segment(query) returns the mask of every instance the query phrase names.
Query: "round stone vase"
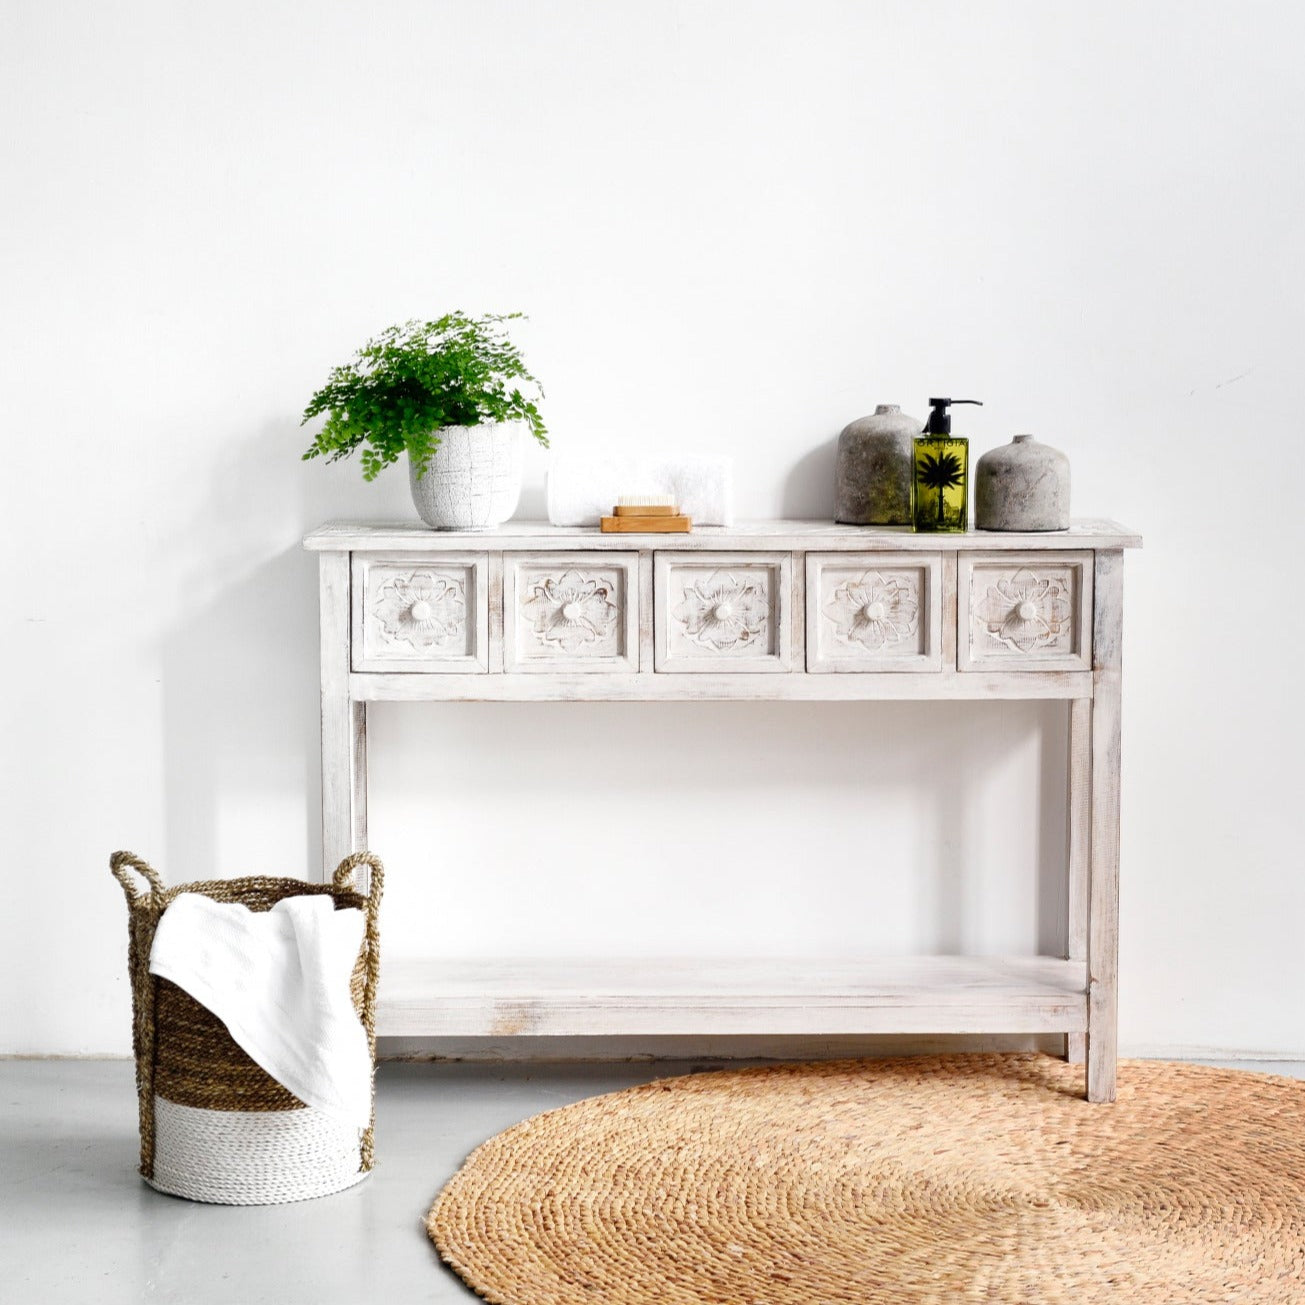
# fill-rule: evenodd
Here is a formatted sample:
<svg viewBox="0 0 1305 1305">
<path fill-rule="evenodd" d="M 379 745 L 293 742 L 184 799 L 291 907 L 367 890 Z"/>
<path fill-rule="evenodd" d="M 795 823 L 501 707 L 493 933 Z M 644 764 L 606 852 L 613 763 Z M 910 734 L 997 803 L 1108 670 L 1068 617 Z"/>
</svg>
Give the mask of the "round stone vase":
<svg viewBox="0 0 1305 1305">
<path fill-rule="evenodd" d="M 913 439 L 921 433 L 923 423 L 901 412 L 899 405 L 879 405 L 873 414 L 856 420 L 845 426 L 838 439 L 835 494 L 835 522 L 858 525 L 910 525 L 912 521 Z"/>
<path fill-rule="evenodd" d="M 510 422 L 442 428 L 438 433 L 440 442 L 420 479 L 410 457 L 409 474 L 413 502 L 421 519 L 431 528 L 447 530 L 479 530 L 495 527 L 508 520 L 516 509 L 521 491 L 525 422 Z"/>
<path fill-rule="evenodd" d="M 980 458 L 974 471 L 976 527 L 983 530 L 1040 532 L 1066 530 L 1070 524 L 1070 464 L 1065 454 L 1034 439 L 1031 434 L 1014 435 L 1011 443 L 989 451 Z"/>
</svg>

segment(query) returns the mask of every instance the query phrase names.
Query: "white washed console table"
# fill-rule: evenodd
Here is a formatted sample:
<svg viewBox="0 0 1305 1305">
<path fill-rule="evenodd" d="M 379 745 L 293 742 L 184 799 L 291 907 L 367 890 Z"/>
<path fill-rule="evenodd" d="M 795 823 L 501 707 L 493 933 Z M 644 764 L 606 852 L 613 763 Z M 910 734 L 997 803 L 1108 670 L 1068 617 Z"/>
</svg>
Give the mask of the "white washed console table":
<svg viewBox="0 0 1305 1305">
<path fill-rule="evenodd" d="M 367 843 L 366 712 L 370 701 L 1062 699 L 1069 709 L 1068 940 L 1066 957 L 964 957 L 704 964 L 387 961 L 377 1013 L 382 1034 L 509 1035 L 753 1033 L 1064 1033 L 1070 1059 L 1085 1061 L 1088 1099 L 1110 1101 L 1115 1093 L 1122 550 L 1141 544 L 1137 535 L 1109 521 L 1082 521 L 1062 533 L 937 535 L 792 521 L 767 521 L 677 535 L 628 535 L 514 522 L 491 533 L 444 533 L 406 525 L 329 524 L 306 537 L 320 562 L 323 850 L 325 870 Z"/>
</svg>

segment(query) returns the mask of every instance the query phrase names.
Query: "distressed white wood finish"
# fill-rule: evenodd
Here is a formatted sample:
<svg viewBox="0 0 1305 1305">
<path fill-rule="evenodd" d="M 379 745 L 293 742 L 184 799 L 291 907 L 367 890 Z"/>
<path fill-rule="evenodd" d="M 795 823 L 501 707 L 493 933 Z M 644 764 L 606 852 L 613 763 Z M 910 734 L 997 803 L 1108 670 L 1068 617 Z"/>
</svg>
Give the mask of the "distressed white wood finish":
<svg viewBox="0 0 1305 1305">
<path fill-rule="evenodd" d="M 372 672 L 481 673 L 488 672 L 488 558 L 484 555 L 375 555 L 353 553 L 352 584 L 355 597 L 352 607 L 353 666 L 355 670 Z"/>
<path fill-rule="evenodd" d="M 1084 696 L 1070 702 L 1067 778 L 1068 855 L 1067 892 L 1067 958 L 1085 963 L 1087 955 L 1091 842 L 1091 699 Z M 1068 1033 L 1065 1058 L 1072 1064 L 1084 1064 L 1086 1059 L 1086 1033 Z"/>
<path fill-rule="evenodd" d="M 1120 797 L 1123 552 L 1115 549 L 1096 553 L 1093 631 L 1093 694 L 1091 712 L 1091 843 L 1087 950 L 1089 981 L 1089 1025 L 1087 1033 L 1087 1092 L 1089 1101 L 1114 1101 L 1116 1092 Z"/>
<path fill-rule="evenodd" d="M 1085 964 L 1046 957 L 925 957 L 800 960 L 769 957 L 710 961 L 647 959 L 568 961 L 489 959 L 386 962 L 378 997 L 378 1034 L 418 1035 L 436 1028 L 449 1035 L 715 1034 L 770 1033 L 844 1034 L 973 1032 L 1039 1033 L 1086 1027 Z"/>
<path fill-rule="evenodd" d="M 366 705 L 369 701 L 954 700 L 1061 699 L 1069 703 L 1068 957 L 894 959 L 591 964 L 387 961 L 380 1006 L 381 1031 L 417 1035 L 772 1033 L 1060 1033 L 1070 1059 L 1084 1059 L 1089 1099 L 1110 1100 L 1114 1095 L 1117 983 L 1120 632 L 1122 555 L 1139 538 L 1111 522 L 1082 522 L 1061 534 L 918 536 L 900 530 L 770 521 L 632 543 L 628 537 L 515 522 L 492 534 L 423 531 L 416 527 L 336 525 L 314 532 L 305 544 L 320 553 L 324 869 L 366 842 Z M 461 566 L 476 590 L 473 664 L 424 675 L 423 658 L 368 644 L 366 581 L 395 567 L 436 573 Z M 824 609 L 847 577 L 898 574 L 923 578 L 927 617 L 905 664 L 831 646 Z M 538 653 L 521 642 L 538 613 L 523 609 L 531 586 L 559 569 L 620 588 L 620 655 L 604 625 L 596 662 L 578 647 Z M 1073 620 L 1054 610 L 1042 642 L 992 636 L 993 613 L 977 607 L 1004 577 L 1007 598 L 1037 602 L 1064 585 Z M 742 645 L 693 623 L 709 601 L 742 597 L 739 577 L 759 579 L 746 615 L 753 625 Z M 1012 584 L 1023 572 L 1032 577 L 1031 598 L 1022 598 Z M 733 572 L 734 590 L 708 583 Z"/>
<path fill-rule="evenodd" d="M 1001 555 L 996 557 L 969 555 L 959 558 L 959 666 L 962 671 L 1008 668 L 1014 670 L 1086 670 L 1090 668 L 1093 556 L 1092 552 Z"/>
<path fill-rule="evenodd" d="M 794 552 L 789 557 L 790 582 L 788 591 L 789 597 L 789 614 L 785 624 L 790 633 L 790 648 L 789 667 L 792 671 L 800 673 L 806 669 L 806 621 L 807 593 L 805 555 L 800 552 Z M 786 677 L 790 679 L 806 677 L 799 674 Z"/>
<path fill-rule="evenodd" d="M 655 669 L 663 673 L 784 673 L 792 668 L 792 557 L 789 553 L 699 554 L 687 559 L 667 549 L 655 552 L 654 607 Z"/>
<path fill-rule="evenodd" d="M 319 564 L 319 612 L 322 779 L 322 881 L 328 881 L 339 862 L 352 852 L 367 847 L 367 703 L 352 696 L 350 683 L 351 589 L 350 563 L 348 553 L 323 554 Z"/>
<path fill-rule="evenodd" d="M 689 675 L 653 673 L 599 675 L 559 672 L 549 675 L 429 676 L 358 674 L 351 676 L 351 693 L 360 700 L 375 701 L 859 701 L 939 700 L 943 701 L 1072 699 L 1091 696 L 1091 672 L 968 673 L 942 672 L 935 675 L 887 671 L 864 675 L 802 674 L 766 676 L 740 675 L 731 670 Z"/>
<path fill-rule="evenodd" d="M 958 554 L 947 553 L 942 556 L 942 609 L 945 615 L 942 624 L 942 661 L 943 675 L 948 678 L 954 676 L 958 663 L 958 628 L 956 616 L 958 612 Z M 1010 676 L 989 677 L 998 686 L 1009 684 Z M 1025 675 L 1018 678 L 1022 685 L 1036 677 Z"/>
<path fill-rule="evenodd" d="M 655 606 L 654 589 L 654 554 L 650 549 L 641 551 L 638 556 L 639 610 L 639 665 L 646 670 L 653 669 L 655 656 L 652 615 Z"/>
<path fill-rule="evenodd" d="M 506 672 L 547 673 L 574 671 L 585 673 L 633 673 L 639 670 L 639 596 L 638 553 L 601 553 L 504 554 L 504 668 Z"/>
<path fill-rule="evenodd" d="M 870 549 L 940 552 L 1064 551 L 1068 549 L 1125 548 L 1141 546 L 1141 536 L 1110 520 L 1077 520 L 1067 532 L 1015 533 L 916 534 L 908 527 L 851 527 L 814 520 L 742 520 L 731 527 L 695 526 L 691 533 L 657 536 L 651 548 L 680 552 L 773 550 L 861 552 Z M 305 547 L 313 551 L 483 551 L 492 538 L 494 548 L 507 550 L 580 549 L 587 551 L 629 551 L 631 536 L 604 533 L 593 527 L 555 527 L 539 521 L 511 521 L 489 532 L 430 531 L 417 523 L 385 523 L 333 522 L 318 528 L 305 537 Z"/>
<path fill-rule="evenodd" d="M 806 667 L 809 672 L 855 673 L 891 671 L 936 672 L 942 669 L 942 622 L 955 619 L 954 609 L 944 615 L 942 604 L 942 563 L 940 555 L 900 553 L 854 554 L 806 554 Z"/>
<path fill-rule="evenodd" d="M 504 558 L 502 553 L 494 552 L 488 556 L 488 607 L 487 620 L 489 635 L 488 660 L 489 670 L 492 675 L 500 675 L 504 669 Z"/>
</svg>

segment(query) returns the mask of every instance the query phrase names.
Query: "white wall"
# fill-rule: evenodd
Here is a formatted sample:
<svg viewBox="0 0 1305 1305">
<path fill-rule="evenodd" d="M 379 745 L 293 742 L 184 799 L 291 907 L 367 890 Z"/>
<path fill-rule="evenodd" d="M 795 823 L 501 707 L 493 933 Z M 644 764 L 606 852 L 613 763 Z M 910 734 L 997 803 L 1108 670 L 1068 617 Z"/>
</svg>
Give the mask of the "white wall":
<svg viewBox="0 0 1305 1305">
<path fill-rule="evenodd" d="M 733 455 L 742 516 L 829 514 L 834 435 L 880 400 L 917 413 L 935 391 L 987 400 L 963 419 L 977 452 L 1028 429 L 1071 454 L 1076 513 L 1114 515 L 1148 536 L 1127 571 L 1121 1030 L 1126 1050 L 1214 1050 L 1305 1056 L 1299 796 L 1301 740 L 1298 455 L 1305 292 L 1305 95 L 1296 61 L 1305 27 L 1297 4 L 494 3 L 25 3 L 6 4 L 0 24 L 3 520 L 9 551 L 3 607 L 6 912 L 0 959 L 0 1052 L 123 1052 L 128 1046 L 124 908 L 104 860 L 123 844 L 153 859 L 171 880 L 244 871 L 310 872 L 318 859 L 314 569 L 297 540 L 326 516 L 408 517 L 401 474 L 365 487 L 355 466 L 301 465 L 298 413 L 329 367 L 390 321 L 448 310 L 529 310 L 522 346 L 549 390 L 546 413 L 559 448 L 694 447 Z M 1063 841 L 1063 709 L 1049 706 L 732 706 L 467 706 L 375 709 L 373 843 L 391 866 L 387 945 L 478 952 L 1013 948 L 1054 942 Z M 623 735 L 649 730 L 652 762 L 624 767 Z M 541 454 L 523 508 L 540 511 Z"/>
</svg>

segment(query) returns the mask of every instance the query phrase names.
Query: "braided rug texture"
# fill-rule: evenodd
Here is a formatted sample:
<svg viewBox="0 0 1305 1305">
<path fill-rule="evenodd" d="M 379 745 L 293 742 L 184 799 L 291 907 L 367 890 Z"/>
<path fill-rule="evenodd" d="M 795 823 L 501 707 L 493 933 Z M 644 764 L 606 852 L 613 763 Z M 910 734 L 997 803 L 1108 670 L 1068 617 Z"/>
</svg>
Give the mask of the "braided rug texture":
<svg viewBox="0 0 1305 1305">
<path fill-rule="evenodd" d="M 527 1120 L 481 1145 L 435 1200 L 425 1225 L 441 1256 L 479 1295 L 498 1305 L 826 1305 L 915 1302 L 1285 1302 L 1305 1302 L 1305 1083 L 1278 1077 L 1160 1062 L 1123 1061 L 1116 1104 L 1091 1105 L 1082 1099 L 1083 1071 L 1048 1056 L 981 1056 L 806 1064 L 733 1070 L 669 1079 L 581 1102 Z"/>
</svg>

